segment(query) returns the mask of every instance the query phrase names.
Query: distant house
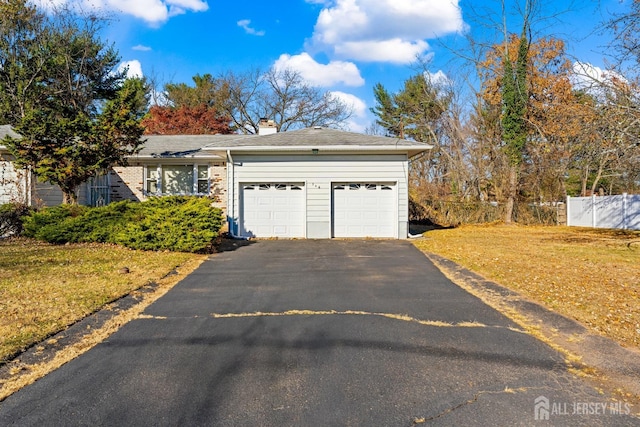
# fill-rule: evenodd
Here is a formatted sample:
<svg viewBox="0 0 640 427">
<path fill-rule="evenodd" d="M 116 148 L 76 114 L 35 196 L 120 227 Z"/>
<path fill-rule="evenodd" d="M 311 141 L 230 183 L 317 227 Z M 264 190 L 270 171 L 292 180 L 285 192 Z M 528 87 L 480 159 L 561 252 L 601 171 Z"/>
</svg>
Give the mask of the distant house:
<svg viewBox="0 0 640 427">
<path fill-rule="evenodd" d="M 216 141 L 220 138 L 242 138 L 242 135 L 233 135 L 157 136 L 145 136 L 144 146 L 140 152 L 128 158 L 128 166 L 115 166 L 104 175 L 91 180 L 78 188 L 78 203 L 86 205 L 100 205 L 122 200 L 142 201 L 152 196 L 173 195 L 195 195 L 211 197 L 216 206 L 224 208 L 226 199 L 226 158 L 203 150 L 205 146 Z M 54 206 L 62 203 L 62 193 L 58 186 L 39 182 L 25 169 L 16 169 L 13 158 L 1 141 L 7 135 L 16 138 L 20 137 L 9 125 L 0 126 L 0 203 L 18 202 L 36 206 Z"/>
<path fill-rule="evenodd" d="M 127 199 L 142 201 L 149 197 L 177 194 L 210 197 L 215 205 L 225 209 L 231 234 L 241 237 L 324 238 L 341 237 L 365 237 L 406 238 L 408 231 L 408 179 L 409 159 L 432 147 L 426 144 L 394 138 L 366 135 L 319 127 L 279 133 L 269 123 L 264 123 L 258 135 L 145 136 L 144 148 L 137 154 L 129 157 L 127 167 L 115 167 L 106 175 L 87 184 L 80 192 L 81 203 L 98 204 Z M 32 178 L 26 176 L 18 179 L 17 187 L 30 194 L 31 202 L 42 194 Z M 11 158 L 3 162 L 9 170 L 12 166 Z M 19 174 L 14 169 L 6 176 Z"/>
<path fill-rule="evenodd" d="M 60 189 L 49 184 L 37 182 L 34 176 L 26 169 L 15 168 L 14 159 L 2 142 L 7 135 L 16 138 L 21 137 L 8 125 L 0 125 L 0 204 L 15 202 L 33 205 L 37 204 L 42 205 L 56 205 L 62 203 L 62 194 Z M 81 200 L 84 201 L 84 191 L 81 191 Z"/>
</svg>

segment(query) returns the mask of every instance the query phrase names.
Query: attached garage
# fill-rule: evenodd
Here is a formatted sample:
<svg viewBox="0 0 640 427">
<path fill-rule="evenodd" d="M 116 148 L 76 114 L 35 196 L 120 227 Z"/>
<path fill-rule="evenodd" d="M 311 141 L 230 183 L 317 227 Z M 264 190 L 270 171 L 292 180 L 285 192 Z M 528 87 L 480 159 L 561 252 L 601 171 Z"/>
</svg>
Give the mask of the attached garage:
<svg viewBox="0 0 640 427">
<path fill-rule="evenodd" d="M 387 238 L 397 238 L 397 220 L 396 183 L 362 182 L 350 182 L 346 183 L 332 183 L 333 196 L 332 213 L 333 233 L 332 237 L 364 237 Z"/>
<path fill-rule="evenodd" d="M 235 139 L 232 144 L 212 143 L 203 149 L 227 158 L 228 205 L 227 214 L 231 234 L 244 238 L 406 238 L 408 231 L 408 179 L 410 158 L 430 148 L 427 144 L 393 138 L 366 135 L 323 128 L 310 128 L 301 130 Z"/>
<path fill-rule="evenodd" d="M 240 215 L 241 235 L 249 237 L 272 237 L 295 238 L 305 237 L 305 196 L 303 183 L 292 183 L 275 182 L 271 183 L 244 183 L 240 184 L 241 193 L 240 198 Z"/>
</svg>

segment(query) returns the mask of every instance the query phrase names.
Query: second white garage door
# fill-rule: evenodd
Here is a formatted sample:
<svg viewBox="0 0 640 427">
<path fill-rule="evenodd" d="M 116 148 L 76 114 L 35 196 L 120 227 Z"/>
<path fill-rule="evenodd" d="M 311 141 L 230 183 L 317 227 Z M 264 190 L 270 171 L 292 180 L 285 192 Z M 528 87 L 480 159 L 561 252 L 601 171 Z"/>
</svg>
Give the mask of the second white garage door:
<svg viewBox="0 0 640 427">
<path fill-rule="evenodd" d="M 333 192 L 333 237 L 379 237 L 392 238 L 397 237 L 397 223 L 396 214 L 397 210 L 396 185 L 392 183 L 336 183 L 332 184 Z"/>
<path fill-rule="evenodd" d="M 299 237 L 305 237 L 305 198 L 304 183 L 251 183 L 239 185 L 242 191 L 242 204 L 241 208 L 242 216 L 242 227 L 241 232 L 242 236 L 263 238 L 276 237 L 290 238 Z"/>
</svg>

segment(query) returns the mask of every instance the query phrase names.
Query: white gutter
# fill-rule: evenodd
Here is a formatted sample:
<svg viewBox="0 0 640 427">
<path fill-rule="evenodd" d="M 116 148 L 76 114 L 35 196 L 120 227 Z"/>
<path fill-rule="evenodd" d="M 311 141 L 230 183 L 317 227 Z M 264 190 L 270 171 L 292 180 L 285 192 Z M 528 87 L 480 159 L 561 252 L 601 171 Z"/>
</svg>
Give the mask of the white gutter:
<svg viewBox="0 0 640 427">
<path fill-rule="evenodd" d="M 137 154 L 126 157 L 129 159 L 132 160 L 169 160 L 176 159 L 174 160 L 191 159 L 195 159 L 202 158 L 207 159 L 211 158 L 209 154 L 205 155 L 200 154 L 200 155 L 181 156 L 163 155 L 142 155 Z M 212 154 L 220 159 L 224 158 L 218 154 Z M 221 151 L 220 149 L 216 151 Z"/>
<path fill-rule="evenodd" d="M 32 180 L 32 175 L 31 167 L 27 167 L 25 170 L 25 193 L 26 202 L 27 206 L 31 207 L 32 205 L 32 185 L 33 187 Z"/>
<path fill-rule="evenodd" d="M 229 235 L 235 239 L 248 240 L 247 238 L 237 235 L 234 230 L 235 220 L 235 167 L 231 153 L 227 148 L 226 152 L 227 160 L 227 187 L 228 191 L 227 196 L 227 211 Z"/>
<path fill-rule="evenodd" d="M 263 146 L 244 146 L 222 147 L 213 147 L 211 146 L 203 147 L 203 150 L 210 151 L 221 151 L 226 150 L 228 153 L 230 150 L 237 151 L 266 151 L 270 152 L 279 151 L 310 151 L 316 149 L 322 152 L 341 151 L 402 151 L 425 150 L 432 149 L 433 145 L 424 145 L 398 146 L 394 145 L 376 146 L 342 145 L 329 146 L 323 145 L 314 146 L 310 145 L 300 146 Z"/>
</svg>

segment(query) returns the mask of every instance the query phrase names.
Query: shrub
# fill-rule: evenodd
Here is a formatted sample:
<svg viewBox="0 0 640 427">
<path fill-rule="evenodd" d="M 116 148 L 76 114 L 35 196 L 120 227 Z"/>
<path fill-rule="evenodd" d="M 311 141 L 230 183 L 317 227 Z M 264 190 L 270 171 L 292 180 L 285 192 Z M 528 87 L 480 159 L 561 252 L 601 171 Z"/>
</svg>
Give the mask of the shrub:
<svg viewBox="0 0 640 427">
<path fill-rule="evenodd" d="M 220 209 L 212 208 L 208 199 L 191 197 L 175 197 L 154 198 L 147 202 L 140 204 L 141 210 L 140 220 L 128 222 L 124 228 L 114 236 L 115 242 L 133 248 L 147 250 L 170 250 L 186 252 L 205 252 L 210 251 L 223 223 L 222 213 Z"/>
<path fill-rule="evenodd" d="M 55 243 L 65 243 L 69 241 L 62 238 L 57 238 L 58 230 L 63 229 L 67 222 L 84 214 L 89 208 L 83 206 L 71 205 L 62 205 L 58 206 L 45 208 L 30 215 L 24 218 L 24 235 L 30 237 Z"/>
<path fill-rule="evenodd" d="M 489 223 L 503 221 L 505 216 L 505 204 L 500 204 L 472 201 L 432 200 L 428 199 L 420 200 L 410 197 L 410 220 L 414 222 L 429 222 L 443 226 L 457 226 L 461 224 L 472 224 Z M 535 225 L 557 225 L 558 208 L 550 206 L 538 206 L 524 202 L 520 202 L 515 205 L 514 219 L 518 224 Z"/>
<path fill-rule="evenodd" d="M 53 243 L 80 242 L 94 242 L 115 243 L 135 249 L 150 250 L 166 250 L 186 252 L 203 252 L 210 251 L 223 223 L 222 210 L 211 207 L 209 199 L 181 196 L 160 197 L 139 203 L 125 201 L 94 208 L 63 206 L 45 209 L 30 216 L 27 222 L 30 236 Z"/>
<path fill-rule="evenodd" d="M 0 237 L 15 235 L 20 235 L 23 231 L 24 225 L 23 223 L 24 217 L 32 212 L 32 208 L 24 204 L 18 203 L 9 203 L 0 205 Z"/>
</svg>

